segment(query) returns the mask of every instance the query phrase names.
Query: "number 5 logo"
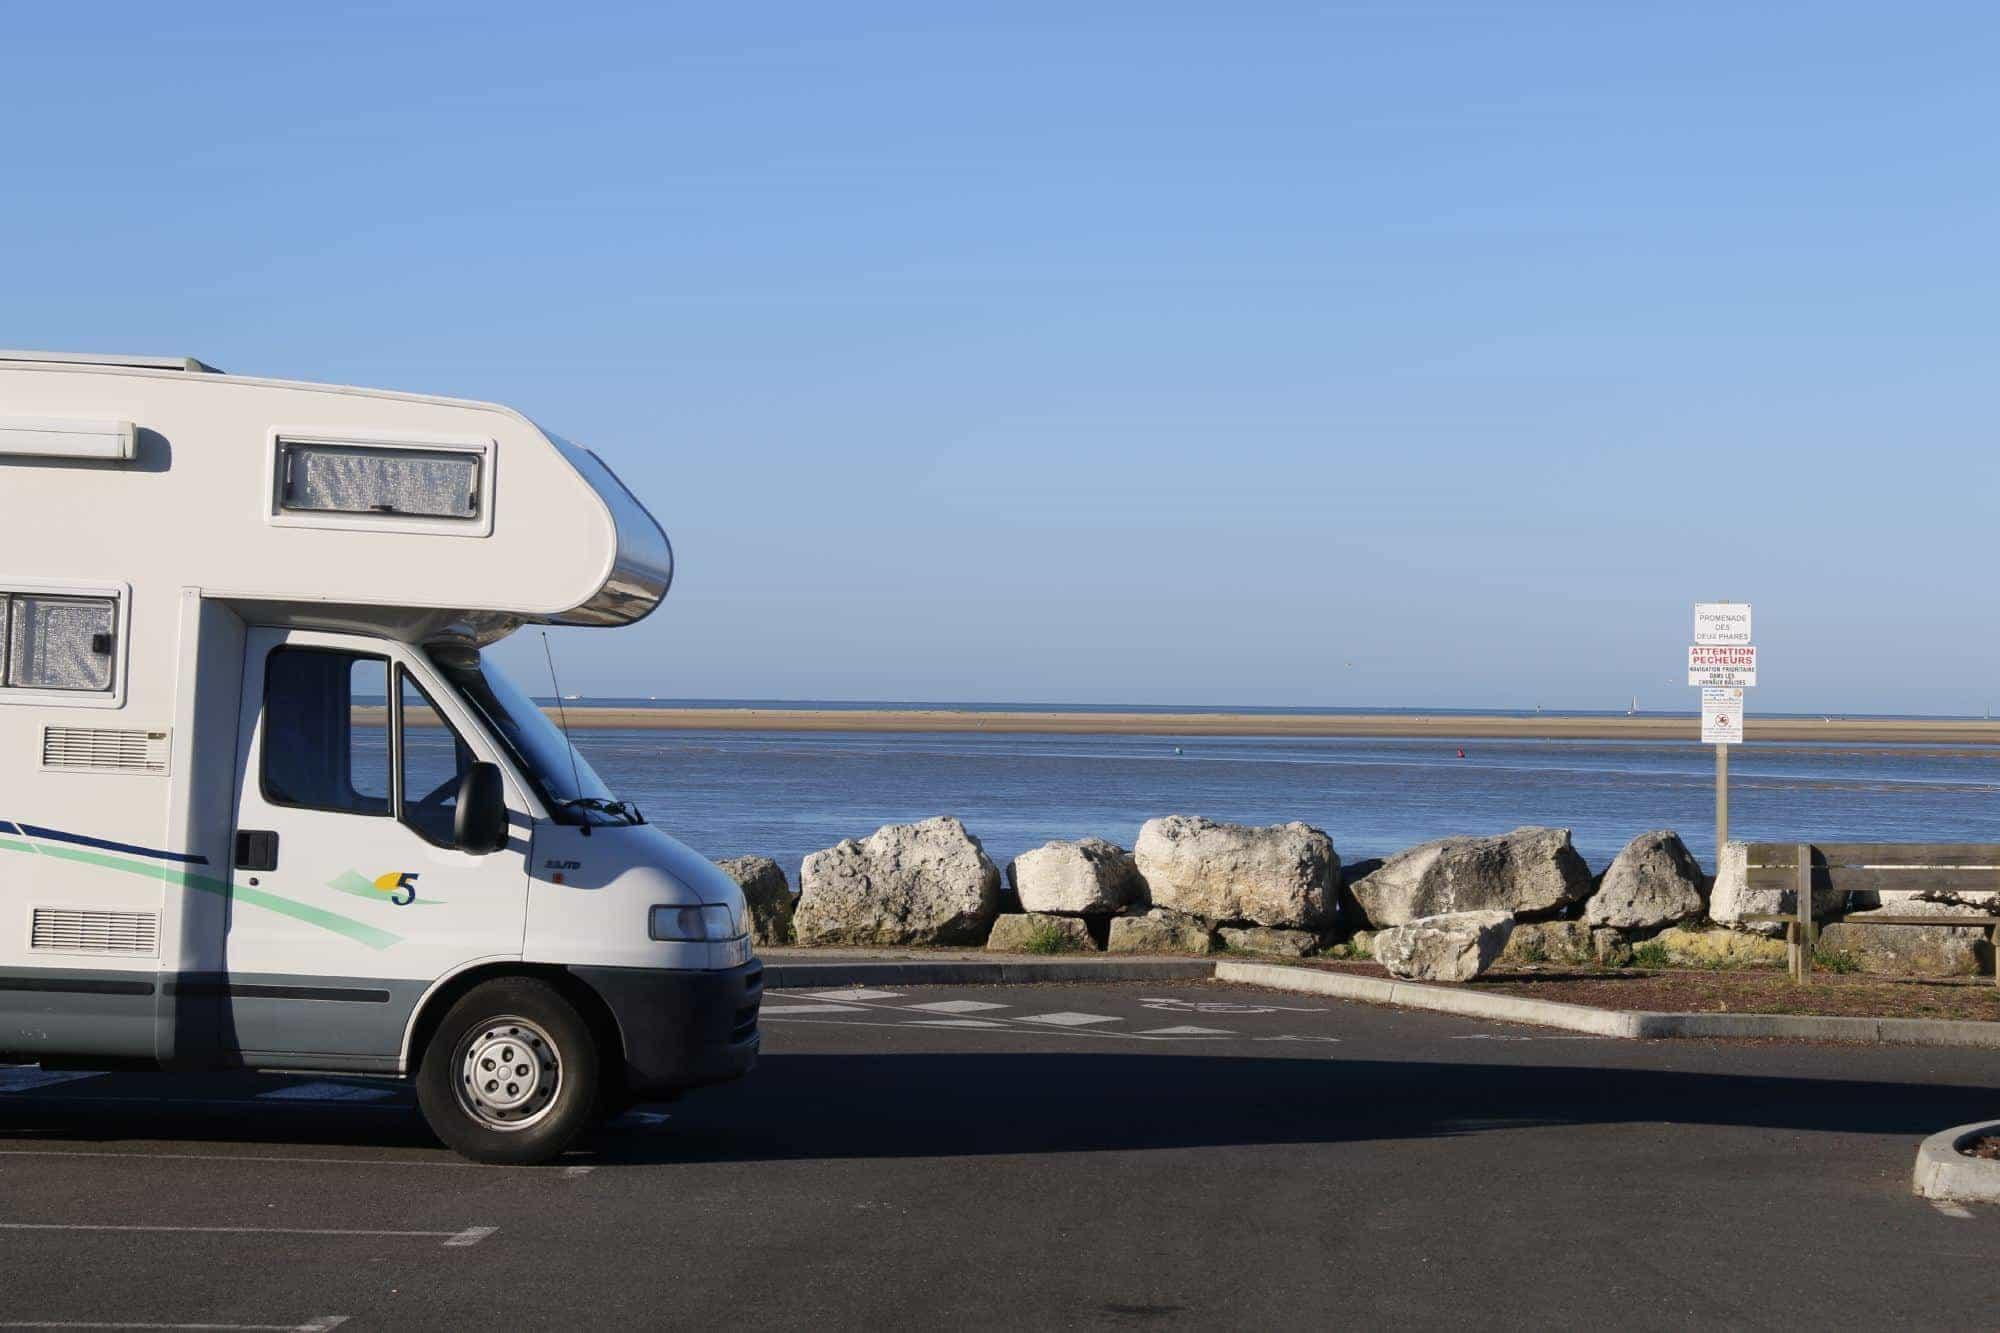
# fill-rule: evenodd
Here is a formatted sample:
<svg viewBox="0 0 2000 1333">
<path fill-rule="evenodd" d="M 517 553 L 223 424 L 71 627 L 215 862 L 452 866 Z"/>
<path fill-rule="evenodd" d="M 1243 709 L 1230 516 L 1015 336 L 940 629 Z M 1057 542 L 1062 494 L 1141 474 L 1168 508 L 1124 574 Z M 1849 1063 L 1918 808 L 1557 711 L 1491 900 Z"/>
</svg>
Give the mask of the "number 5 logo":
<svg viewBox="0 0 2000 1333">
<path fill-rule="evenodd" d="M 416 886 L 419 876 L 416 872 L 391 872 L 377 878 L 373 884 L 376 889 L 390 895 L 390 901 L 396 905 L 408 905 L 416 899 L 417 893 Z"/>
</svg>

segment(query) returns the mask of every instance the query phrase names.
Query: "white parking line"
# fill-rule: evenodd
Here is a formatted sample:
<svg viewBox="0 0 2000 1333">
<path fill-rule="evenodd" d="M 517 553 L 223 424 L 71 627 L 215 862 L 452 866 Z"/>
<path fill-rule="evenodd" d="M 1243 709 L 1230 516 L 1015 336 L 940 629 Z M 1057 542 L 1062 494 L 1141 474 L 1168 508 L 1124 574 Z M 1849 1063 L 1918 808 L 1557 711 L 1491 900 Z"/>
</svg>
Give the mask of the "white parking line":
<svg viewBox="0 0 2000 1333">
<path fill-rule="evenodd" d="M 0 1222 L 0 1230 L 64 1232 L 307 1236 L 362 1238 L 442 1238 L 444 1247 L 469 1247 L 497 1232 L 497 1227 L 474 1227 L 455 1232 L 424 1230 L 303 1228 L 231 1226 L 181 1226 L 125 1224 L 75 1224 Z"/>
<path fill-rule="evenodd" d="M 780 1005 L 766 1004 L 760 1007 L 759 1017 L 791 1016 L 832 1012 L 859 1012 L 864 1010 L 867 1006 L 826 1002 L 826 1003 Z"/>
<path fill-rule="evenodd" d="M 1009 1007 L 1001 1004 L 968 1000 L 949 1000 L 903 1006 L 909 1010 L 951 1014 L 966 1014 L 1003 1009 Z"/>
<path fill-rule="evenodd" d="M 22 1092 L 72 1082 L 102 1077 L 102 1073 L 87 1071 L 52 1071 L 33 1066 L 0 1067 L 0 1094 Z"/>
<path fill-rule="evenodd" d="M 93 1319 L 21 1319 L 17 1321 L 0 1321 L 0 1329 L 213 1329 L 244 1333 L 326 1333 L 326 1329 L 336 1329 L 348 1321 L 347 1315 L 316 1315 L 304 1323 L 113 1323 L 109 1321 L 99 1323 Z"/>
<path fill-rule="evenodd" d="M 901 998 L 904 993 L 862 989 L 844 989 L 809 993 L 810 997 L 837 1000 L 872 1000 Z"/>
<path fill-rule="evenodd" d="M 1178 1036 L 1185 1037 L 1234 1036 L 1233 1031 L 1184 1025 L 1182 1026 L 1144 1030 L 1138 1035 L 1147 1036 Z"/>
<path fill-rule="evenodd" d="M 258 1100 L 286 1100 L 328 1102 L 351 1101 L 376 1101 L 397 1096 L 395 1089 L 351 1083 L 317 1081 L 282 1088 L 258 1094 Z"/>
<path fill-rule="evenodd" d="M 1021 1016 L 1013 1020 L 1018 1022 L 1042 1024 L 1061 1027 L 1082 1027 L 1097 1024 L 1125 1021 L 1121 1017 L 1065 1011 L 1048 1014 Z"/>
<path fill-rule="evenodd" d="M 54 1149 L 0 1149 L 0 1157 L 61 1157 L 144 1160 L 149 1162 L 178 1161 L 206 1163 L 297 1164 L 360 1167 L 411 1167 L 465 1170 L 532 1170 L 536 1168 L 498 1167 L 458 1160 L 419 1160 L 231 1154 L 156 1153 L 140 1151 L 58 1150 Z"/>
<path fill-rule="evenodd" d="M 997 1020 L 964 1018 L 942 1018 L 936 1019 L 912 1020 L 900 1026 L 952 1029 L 976 1028 L 991 1029 L 1006 1028 L 1006 1024 Z"/>
</svg>

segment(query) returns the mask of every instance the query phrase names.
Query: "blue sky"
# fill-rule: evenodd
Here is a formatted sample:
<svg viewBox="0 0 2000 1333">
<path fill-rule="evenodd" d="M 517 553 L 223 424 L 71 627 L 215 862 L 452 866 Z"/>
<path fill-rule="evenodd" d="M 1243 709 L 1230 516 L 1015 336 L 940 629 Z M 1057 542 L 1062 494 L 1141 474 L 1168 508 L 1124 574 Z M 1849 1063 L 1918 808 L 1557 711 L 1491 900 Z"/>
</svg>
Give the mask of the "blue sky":
<svg viewBox="0 0 2000 1333">
<path fill-rule="evenodd" d="M 1996 317 L 1995 8 L 1985 5 L 853 4 L 29 7 L 9 11 L 0 164 L 0 344 L 195 354 L 231 370 L 498 398 L 601 451 L 665 522 L 682 560 L 674 596 L 639 628 L 556 635 L 571 690 L 670 696 L 1218 703 L 1693 707 L 1680 670 L 1695 598 L 1753 600 L 1764 663 L 1756 710 L 1981 711 L 2000 700 L 2000 630 L 1992 622 Z M 532 683 L 540 646 L 507 647 Z"/>
</svg>

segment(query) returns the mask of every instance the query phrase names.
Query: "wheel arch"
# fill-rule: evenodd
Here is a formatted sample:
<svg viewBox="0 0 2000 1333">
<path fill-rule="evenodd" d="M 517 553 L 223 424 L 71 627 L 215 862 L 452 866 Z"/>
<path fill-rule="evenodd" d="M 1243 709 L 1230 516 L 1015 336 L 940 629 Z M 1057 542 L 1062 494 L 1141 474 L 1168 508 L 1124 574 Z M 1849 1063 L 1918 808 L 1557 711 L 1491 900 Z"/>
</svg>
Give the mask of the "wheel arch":
<svg viewBox="0 0 2000 1333">
<path fill-rule="evenodd" d="M 512 978 L 530 978 L 548 983 L 578 1009 L 598 1043 L 603 1076 L 610 1080 L 622 1066 L 623 1036 L 610 1008 L 591 986 L 560 965 L 529 963 L 518 960 L 498 960 L 474 964 L 437 982 L 417 1005 L 405 1035 L 401 1063 L 405 1077 L 415 1077 L 434 1032 L 455 1003 L 474 988 L 489 981 Z"/>
</svg>

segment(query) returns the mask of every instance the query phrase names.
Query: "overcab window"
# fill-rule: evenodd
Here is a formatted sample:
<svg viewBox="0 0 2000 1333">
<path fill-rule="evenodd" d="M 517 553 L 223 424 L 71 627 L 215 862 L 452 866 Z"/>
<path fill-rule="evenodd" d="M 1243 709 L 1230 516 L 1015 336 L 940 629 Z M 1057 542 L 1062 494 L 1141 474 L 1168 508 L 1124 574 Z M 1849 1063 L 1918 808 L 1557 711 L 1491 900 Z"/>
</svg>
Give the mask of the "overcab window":
<svg viewBox="0 0 2000 1333">
<path fill-rule="evenodd" d="M 398 516 L 418 519 L 476 521 L 480 516 L 482 456 L 479 452 L 279 439 L 277 504 L 281 512 L 297 514 Z"/>
</svg>

